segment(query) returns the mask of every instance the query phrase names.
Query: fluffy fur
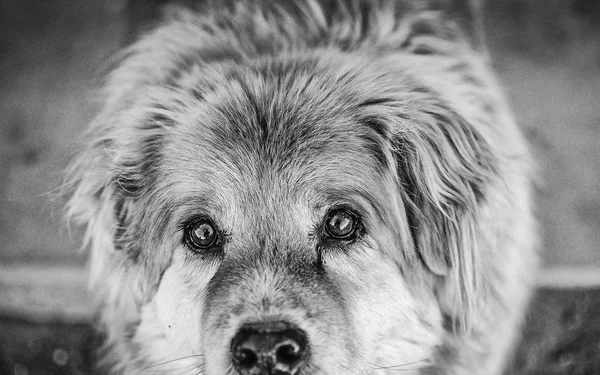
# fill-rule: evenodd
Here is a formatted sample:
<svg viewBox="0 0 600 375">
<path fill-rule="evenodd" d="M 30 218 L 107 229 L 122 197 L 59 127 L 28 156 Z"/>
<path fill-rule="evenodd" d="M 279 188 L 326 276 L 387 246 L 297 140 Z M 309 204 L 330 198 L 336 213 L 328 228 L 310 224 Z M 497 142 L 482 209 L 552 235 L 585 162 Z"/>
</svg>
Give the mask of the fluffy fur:
<svg viewBox="0 0 600 375">
<path fill-rule="evenodd" d="M 243 323 L 286 319 L 306 331 L 311 356 L 297 374 L 472 374 L 499 374 L 517 337 L 535 271 L 536 230 L 531 205 L 531 163 L 527 147 L 493 79 L 478 30 L 476 12 L 467 1 L 350 1 L 300 0 L 292 2 L 250 1 L 166 7 L 162 20 L 125 50 L 107 80 L 104 107 L 90 128 L 88 145 L 75 162 L 70 175 L 75 187 L 69 202 L 69 215 L 87 227 L 86 242 L 90 248 L 90 276 L 99 311 L 99 326 L 106 338 L 99 366 L 113 374 L 234 374 L 230 351 L 231 339 Z M 352 243 L 323 242 L 322 223 L 331 207 L 349 207 L 360 215 L 362 232 Z M 197 215 L 210 216 L 225 237 L 221 252 L 193 252 L 183 239 L 185 223 Z"/>
</svg>

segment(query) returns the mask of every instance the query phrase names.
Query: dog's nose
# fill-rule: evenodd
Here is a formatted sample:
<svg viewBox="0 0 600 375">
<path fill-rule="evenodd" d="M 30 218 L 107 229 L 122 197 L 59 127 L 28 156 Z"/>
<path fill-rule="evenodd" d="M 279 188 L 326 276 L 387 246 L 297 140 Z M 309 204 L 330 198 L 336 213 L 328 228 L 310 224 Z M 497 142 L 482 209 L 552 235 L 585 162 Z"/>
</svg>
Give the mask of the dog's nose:
<svg viewBox="0 0 600 375">
<path fill-rule="evenodd" d="M 293 375 L 301 368 L 307 356 L 307 341 L 306 334 L 296 326 L 286 322 L 262 322 L 243 325 L 234 337 L 231 345 L 232 359 L 235 369 L 242 375 L 261 375 L 265 374 L 288 375 Z"/>
</svg>

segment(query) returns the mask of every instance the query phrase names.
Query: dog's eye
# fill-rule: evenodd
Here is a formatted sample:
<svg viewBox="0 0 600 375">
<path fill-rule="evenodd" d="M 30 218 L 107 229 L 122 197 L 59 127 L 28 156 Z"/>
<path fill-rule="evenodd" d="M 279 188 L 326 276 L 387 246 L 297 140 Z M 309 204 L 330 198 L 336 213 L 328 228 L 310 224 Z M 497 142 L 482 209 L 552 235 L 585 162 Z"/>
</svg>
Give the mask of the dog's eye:
<svg viewBox="0 0 600 375">
<path fill-rule="evenodd" d="M 207 249 L 217 244 L 219 237 L 218 232 L 213 222 L 206 218 L 200 218 L 191 221 L 186 227 L 185 232 L 185 240 L 188 245 L 194 249 L 203 250 Z"/>
<path fill-rule="evenodd" d="M 355 236 L 357 227 L 357 217 L 352 213 L 343 209 L 336 209 L 328 214 L 325 224 L 325 231 L 328 236 L 335 239 L 351 239 Z"/>
</svg>

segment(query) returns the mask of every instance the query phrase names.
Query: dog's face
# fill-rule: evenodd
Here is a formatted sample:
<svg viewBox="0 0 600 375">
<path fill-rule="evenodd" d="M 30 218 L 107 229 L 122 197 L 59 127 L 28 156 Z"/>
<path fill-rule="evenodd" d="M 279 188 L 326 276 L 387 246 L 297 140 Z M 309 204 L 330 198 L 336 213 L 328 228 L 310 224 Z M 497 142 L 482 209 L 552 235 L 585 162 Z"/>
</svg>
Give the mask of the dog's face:
<svg viewBox="0 0 600 375">
<path fill-rule="evenodd" d="M 140 196 L 129 212 L 145 212 L 124 226 L 138 232 L 124 233 L 123 237 L 147 239 L 138 250 L 150 267 L 165 271 L 158 283 L 156 294 L 145 307 L 134 339 L 143 349 L 158 341 L 170 351 L 164 359 L 201 353 L 207 374 L 228 373 L 232 368 L 254 374 L 263 359 L 281 370 L 334 374 L 421 361 L 430 357 L 432 347 L 438 343 L 441 320 L 431 289 L 414 294 L 400 267 L 411 251 L 406 211 L 400 198 L 395 159 L 391 152 L 388 127 L 382 121 L 375 97 L 365 91 L 365 78 L 342 64 L 333 65 L 349 71 L 346 77 L 319 60 L 291 59 L 284 61 L 264 61 L 253 67 L 211 73 L 211 86 L 219 89 L 184 93 L 199 82 L 178 89 L 178 104 L 163 102 L 163 107 L 180 106 L 174 119 L 167 113 L 152 120 L 164 131 L 152 137 L 154 147 L 141 150 L 140 158 L 153 165 L 143 177 L 145 186 L 138 185 L 139 172 L 123 171 L 121 185 Z M 252 339 L 273 340 L 272 347 L 255 348 Z M 181 78 L 181 82 L 208 75 L 199 70 Z M 142 353 L 152 359 L 156 353 Z"/>
<path fill-rule="evenodd" d="M 220 69 L 198 65 L 136 92 L 134 99 L 123 98 L 103 121 L 111 136 L 94 147 L 105 155 L 110 148 L 105 183 L 90 175 L 88 189 L 98 189 L 93 199 L 103 202 L 97 216 L 107 215 L 114 224 L 106 235 L 115 248 L 110 257 L 92 261 L 92 271 L 99 268 L 98 282 L 108 297 L 105 316 L 111 337 L 126 334 L 124 350 L 132 353 L 125 371 L 153 366 L 164 372 L 197 368 L 208 374 L 260 374 L 273 369 L 292 374 L 335 374 L 389 370 L 417 371 L 429 363 L 442 341 L 442 314 L 455 318 L 435 295 L 438 276 L 448 274 L 447 256 L 437 256 L 427 227 L 420 233 L 417 227 L 427 208 L 416 207 L 427 193 L 416 181 L 439 178 L 442 192 L 465 188 L 451 183 L 466 170 L 448 171 L 427 158 L 441 150 L 464 161 L 459 167 L 487 168 L 484 152 L 460 150 L 478 137 L 422 82 L 415 81 L 402 64 L 415 64 L 408 55 L 372 63 L 358 56 L 350 63 L 343 54 L 314 55 L 258 60 L 247 66 L 221 64 Z M 435 127 L 440 120 L 446 123 L 444 132 L 427 134 L 427 126 Z M 424 232 L 430 248 L 417 249 Z M 476 190 L 478 180 L 462 182 Z M 462 286 L 452 295 L 448 298 L 461 298 Z M 442 246 L 452 247 L 452 238 Z M 466 310 L 462 305 L 456 318 Z"/>
<path fill-rule="evenodd" d="M 434 37 L 440 25 L 426 12 L 400 28 L 395 12 L 365 2 L 363 8 L 344 8 L 339 20 L 326 20 L 322 8 L 301 9 L 306 19 L 283 15 L 279 4 L 271 12 L 283 21 L 274 28 L 256 6 L 230 15 L 233 21 L 187 14 L 131 46 L 107 83 L 108 98 L 92 130 L 93 140 L 73 168 L 76 188 L 70 202 L 70 215 L 86 224 L 91 250 L 91 277 L 107 339 L 106 363 L 116 373 L 272 374 L 351 374 L 442 371 L 496 373 L 514 336 L 529 291 L 527 270 L 533 267 L 534 227 L 528 201 L 529 167 L 523 142 L 488 76 L 483 58 L 446 32 Z M 373 18 L 365 24 L 347 16 L 351 10 Z M 323 22 L 333 23 L 330 37 L 323 39 Z"/>
</svg>

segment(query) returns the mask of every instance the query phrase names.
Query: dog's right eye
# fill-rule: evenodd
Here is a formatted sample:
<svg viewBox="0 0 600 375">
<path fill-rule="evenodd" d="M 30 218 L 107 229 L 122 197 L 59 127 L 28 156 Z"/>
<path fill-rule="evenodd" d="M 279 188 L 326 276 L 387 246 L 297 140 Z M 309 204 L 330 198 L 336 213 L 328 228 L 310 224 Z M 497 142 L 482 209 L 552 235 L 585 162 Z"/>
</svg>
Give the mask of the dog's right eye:
<svg viewBox="0 0 600 375">
<path fill-rule="evenodd" d="M 331 239 L 340 240 L 352 240 L 356 237 L 359 226 L 359 221 L 357 215 L 346 209 L 336 209 L 329 213 L 326 218 L 324 227 L 326 235 Z"/>
<path fill-rule="evenodd" d="M 186 244 L 194 250 L 206 250 L 218 245 L 219 239 L 219 235 L 217 229 L 210 219 L 203 217 L 190 221 L 186 226 L 184 234 Z"/>
</svg>

